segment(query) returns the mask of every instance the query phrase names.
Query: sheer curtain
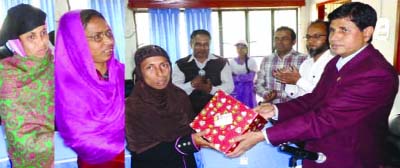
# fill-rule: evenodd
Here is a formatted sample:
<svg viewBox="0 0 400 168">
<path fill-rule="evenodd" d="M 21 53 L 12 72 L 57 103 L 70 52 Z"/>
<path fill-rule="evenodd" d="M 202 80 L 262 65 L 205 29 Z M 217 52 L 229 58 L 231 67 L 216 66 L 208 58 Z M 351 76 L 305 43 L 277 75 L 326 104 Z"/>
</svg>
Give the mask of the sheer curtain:
<svg viewBox="0 0 400 168">
<path fill-rule="evenodd" d="M 110 25 L 113 33 L 114 34 L 115 44 L 115 55 L 118 60 L 122 63 L 125 63 L 125 40 L 124 35 L 125 29 L 124 31 L 125 23 L 125 12 L 124 0 L 91 0 L 90 3 L 90 8 L 94 9 L 100 12 L 105 18 Z"/>
<path fill-rule="evenodd" d="M 169 9 L 149 9 L 150 17 L 150 42 L 153 44 L 159 45 L 167 51 L 170 57 L 172 63 L 173 63 L 180 58 L 180 44 L 179 35 L 180 31 L 179 22 L 179 9 L 175 8 L 171 8 Z"/>
<path fill-rule="evenodd" d="M 54 6 L 54 1 L 52 0 L 40 0 L 40 7 L 47 15 L 46 19 L 47 27 L 48 32 L 55 30 L 55 23 Z"/>
<path fill-rule="evenodd" d="M 211 11 L 213 11 L 209 8 L 189 8 L 185 9 L 186 31 L 189 43 L 190 41 L 190 36 L 193 31 L 199 29 L 204 29 L 210 32 L 210 34 L 212 33 L 211 28 L 212 28 L 211 23 Z M 188 47 L 189 53 L 191 53 L 191 47 Z M 211 44 L 210 47 L 212 46 Z"/>
</svg>

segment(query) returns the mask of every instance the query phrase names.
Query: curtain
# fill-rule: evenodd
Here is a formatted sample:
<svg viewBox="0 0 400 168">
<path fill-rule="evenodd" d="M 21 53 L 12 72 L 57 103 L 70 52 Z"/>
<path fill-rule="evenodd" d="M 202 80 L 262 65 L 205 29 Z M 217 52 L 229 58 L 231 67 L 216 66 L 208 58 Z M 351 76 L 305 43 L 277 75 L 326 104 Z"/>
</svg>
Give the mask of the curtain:
<svg viewBox="0 0 400 168">
<path fill-rule="evenodd" d="M 299 6 L 305 6 L 307 0 L 173 0 L 175 1 L 169 0 L 128 0 L 128 7 L 131 8 L 205 8 L 203 7 L 212 8 L 229 8 L 246 7 L 244 8 L 253 7 L 276 7 Z M 324 0 L 327 1 L 333 1 L 331 0 Z M 318 0 L 321 1 L 323 0 Z"/>
<path fill-rule="evenodd" d="M 125 12 L 124 0 L 91 0 L 90 3 L 90 8 L 94 9 L 100 12 L 105 18 L 110 25 L 114 36 L 115 44 L 115 55 L 118 60 L 122 63 L 125 63 L 125 40 L 124 35 L 125 29 L 124 31 L 125 23 L 125 15 L 124 10 Z"/>
<path fill-rule="evenodd" d="M 55 23 L 54 6 L 54 0 L 40 0 L 40 7 L 47 15 L 46 19 L 47 27 L 48 32 L 55 30 Z"/>
<path fill-rule="evenodd" d="M 2 12 L 0 16 L 1 16 L 0 20 L 3 21 L 5 18 L 7 14 L 7 10 L 12 7 L 22 3 L 27 4 L 31 4 L 31 0 L 2 0 L 4 1 L 0 2 L 1 6 L 0 4 L 1 13 Z"/>
<path fill-rule="evenodd" d="M 188 42 L 190 42 L 190 36 L 193 31 L 199 29 L 204 29 L 210 32 L 210 34 L 212 33 L 211 28 L 212 28 L 211 23 L 211 9 L 209 8 L 197 8 L 193 9 L 185 9 L 186 30 L 186 31 L 188 39 Z M 189 53 L 191 53 L 191 47 L 188 47 Z M 210 47 L 212 46 L 210 43 Z"/>
<path fill-rule="evenodd" d="M 172 8 L 168 9 L 149 9 L 150 17 L 150 42 L 153 44 L 159 45 L 167 51 L 170 57 L 172 63 L 173 63 L 180 58 L 180 47 L 179 32 L 180 34 L 179 27 L 179 12 L 180 12 L 178 8 Z"/>
</svg>

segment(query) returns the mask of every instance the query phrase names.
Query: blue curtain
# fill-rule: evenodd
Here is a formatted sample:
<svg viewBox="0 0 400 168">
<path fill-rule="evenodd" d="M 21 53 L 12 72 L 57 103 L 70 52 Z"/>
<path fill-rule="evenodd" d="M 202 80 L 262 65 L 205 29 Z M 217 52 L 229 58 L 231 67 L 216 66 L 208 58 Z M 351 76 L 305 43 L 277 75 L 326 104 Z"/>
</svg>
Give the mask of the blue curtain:
<svg viewBox="0 0 400 168">
<path fill-rule="evenodd" d="M 40 0 L 40 7 L 47 15 L 46 19 L 47 27 L 48 32 L 55 30 L 55 23 L 54 6 L 54 0 Z"/>
<path fill-rule="evenodd" d="M 122 63 L 125 63 L 125 40 L 124 35 L 125 29 L 124 31 L 125 23 L 125 9 L 124 0 L 91 0 L 90 3 L 90 8 L 94 9 L 100 12 L 105 18 L 110 25 L 114 35 L 115 43 L 115 55 L 118 60 Z"/>
<path fill-rule="evenodd" d="M 150 17 L 150 29 L 151 29 L 150 33 L 151 43 L 158 45 L 165 49 L 168 53 L 170 57 L 172 63 L 173 63 L 180 58 L 180 53 L 179 32 L 180 34 L 179 27 L 179 9 L 175 8 L 171 9 L 149 9 Z"/>
<path fill-rule="evenodd" d="M 0 15 L 1 16 L 3 16 L 0 19 L 3 20 L 5 19 L 3 18 L 5 18 L 7 14 L 7 10 L 12 7 L 22 3 L 27 4 L 31 4 L 31 0 L 3 0 L 2 5 L 0 5 L 1 10 L 2 14 L 3 15 Z"/>
<path fill-rule="evenodd" d="M 212 33 L 211 28 L 212 28 L 211 23 L 211 11 L 213 11 L 209 8 L 197 8 L 193 9 L 187 8 L 186 10 L 185 8 L 185 13 L 186 27 L 188 40 L 190 43 L 190 36 L 193 31 L 199 29 L 204 29 L 210 32 L 210 34 Z M 192 48 L 188 47 L 189 53 L 191 53 L 190 49 Z"/>
</svg>

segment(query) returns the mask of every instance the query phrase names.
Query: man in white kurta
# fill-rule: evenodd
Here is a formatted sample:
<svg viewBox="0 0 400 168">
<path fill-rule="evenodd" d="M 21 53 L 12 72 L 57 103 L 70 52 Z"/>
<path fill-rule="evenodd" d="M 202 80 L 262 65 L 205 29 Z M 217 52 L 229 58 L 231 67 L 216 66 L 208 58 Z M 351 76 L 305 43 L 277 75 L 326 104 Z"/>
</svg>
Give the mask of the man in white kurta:
<svg viewBox="0 0 400 168">
<path fill-rule="evenodd" d="M 311 92 L 317 84 L 324 70 L 326 64 L 333 58 L 333 54 L 329 51 L 328 32 L 328 26 L 327 22 L 319 21 L 315 21 L 310 24 L 307 30 L 306 41 L 307 49 L 310 55 L 300 66 L 299 71 L 294 67 L 282 69 L 274 73 L 274 76 L 283 83 L 286 83 L 285 87 L 285 91 L 287 95 L 291 98 L 296 98 L 303 95 Z"/>
</svg>

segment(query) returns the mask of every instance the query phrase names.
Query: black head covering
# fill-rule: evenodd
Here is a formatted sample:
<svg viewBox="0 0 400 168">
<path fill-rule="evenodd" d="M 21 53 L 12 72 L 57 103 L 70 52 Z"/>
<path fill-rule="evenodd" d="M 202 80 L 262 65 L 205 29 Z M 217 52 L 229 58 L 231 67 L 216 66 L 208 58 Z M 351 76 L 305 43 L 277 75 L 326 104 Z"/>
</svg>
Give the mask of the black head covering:
<svg viewBox="0 0 400 168">
<path fill-rule="evenodd" d="M 46 14 L 41 10 L 30 5 L 26 4 L 20 4 L 18 5 L 13 7 L 8 10 L 7 15 L 3 23 L 2 27 L 0 31 L 0 46 L 3 46 L 7 41 L 12 39 L 16 39 L 21 35 L 34 29 L 45 24 Z"/>
<path fill-rule="evenodd" d="M 162 89 L 154 89 L 145 83 L 140 70 L 140 63 L 149 57 L 160 56 L 166 57 L 170 64 L 170 61 L 167 52 L 159 46 L 153 45 L 140 47 L 134 54 L 136 68 L 135 73 L 137 77 L 137 81 L 135 85 L 133 93 L 126 99 L 125 108 L 126 135 L 128 143 L 128 148 L 136 153 L 141 153 L 163 142 L 174 142 L 180 136 L 185 136 L 190 134 L 193 130 L 188 126 L 195 116 L 191 105 L 187 95 L 183 90 L 172 84 L 171 78 L 166 88 Z"/>
<path fill-rule="evenodd" d="M 140 66 L 141 62 L 147 58 L 155 56 L 161 56 L 166 57 L 170 65 L 171 65 L 171 62 L 167 53 L 164 49 L 159 46 L 155 45 L 148 45 L 140 48 L 136 51 L 134 56 L 135 62 L 135 74 L 137 79 L 141 79 L 142 75 L 141 76 Z"/>
</svg>

